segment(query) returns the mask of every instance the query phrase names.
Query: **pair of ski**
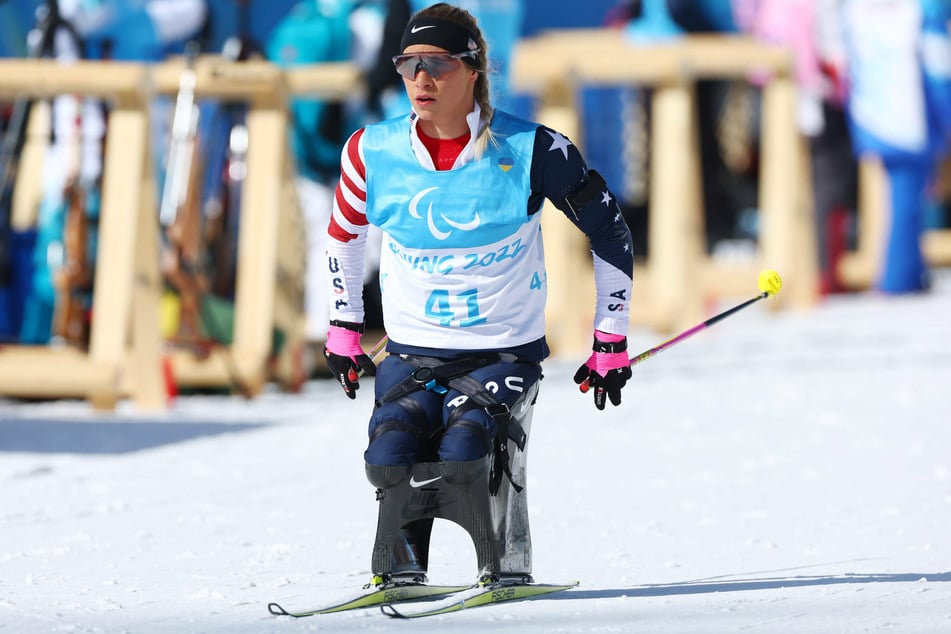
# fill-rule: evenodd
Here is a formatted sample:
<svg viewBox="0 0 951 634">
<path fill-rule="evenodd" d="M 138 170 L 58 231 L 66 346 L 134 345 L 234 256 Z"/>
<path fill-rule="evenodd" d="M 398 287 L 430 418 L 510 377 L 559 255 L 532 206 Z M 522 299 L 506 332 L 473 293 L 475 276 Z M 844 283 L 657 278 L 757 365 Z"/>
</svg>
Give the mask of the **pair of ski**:
<svg viewBox="0 0 951 634">
<path fill-rule="evenodd" d="M 292 612 L 275 603 L 269 603 L 268 608 L 270 614 L 297 618 L 379 606 L 383 614 L 395 618 L 419 618 L 447 614 L 469 608 L 533 598 L 569 589 L 577 586 L 579 582 L 575 581 L 564 584 L 506 583 L 490 583 L 465 586 L 442 586 L 422 584 L 405 584 L 375 589 L 350 599 L 325 607 L 308 611 Z M 418 611 L 404 611 L 395 607 L 400 604 L 427 600 L 436 602 L 427 609 Z"/>
</svg>

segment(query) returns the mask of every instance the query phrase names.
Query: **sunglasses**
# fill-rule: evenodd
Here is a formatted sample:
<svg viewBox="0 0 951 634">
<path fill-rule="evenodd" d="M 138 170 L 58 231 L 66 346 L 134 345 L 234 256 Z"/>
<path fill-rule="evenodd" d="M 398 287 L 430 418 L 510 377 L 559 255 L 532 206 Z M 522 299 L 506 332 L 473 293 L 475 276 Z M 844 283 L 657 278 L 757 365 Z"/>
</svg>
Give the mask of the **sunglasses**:
<svg viewBox="0 0 951 634">
<path fill-rule="evenodd" d="M 414 79 L 420 70 L 425 70 L 427 74 L 436 79 L 458 67 L 458 62 L 465 58 L 475 58 L 479 52 L 479 48 L 457 54 L 439 53 L 430 53 L 407 55 L 399 55 L 392 58 L 396 71 L 403 77 L 409 80 Z"/>
</svg>

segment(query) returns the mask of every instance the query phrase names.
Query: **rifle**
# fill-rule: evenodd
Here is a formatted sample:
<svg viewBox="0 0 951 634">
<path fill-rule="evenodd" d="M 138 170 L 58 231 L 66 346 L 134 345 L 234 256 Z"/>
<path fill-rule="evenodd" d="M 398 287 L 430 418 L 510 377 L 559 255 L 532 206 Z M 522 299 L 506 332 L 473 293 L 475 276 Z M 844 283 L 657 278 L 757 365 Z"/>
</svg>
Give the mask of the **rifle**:
<svg viewBox="0 0 951 634">
<path fill-rule="evenodd" d="M 199 115 L 194 92 L 196 80 L 195 65 L 198 53 L 197 43 L 190 43 L 186 48 L 186 67 L 181 74 L 172 123 L 171 138 L 159 216 L 160 222 L 165 229 L 166 242 L 162 260 L 162 269 L 168 281 L 179 295 L 179 324 L 175 339 L 182 343 L 196 345 L 202 340 L 201 317 L 201 301 L 208 285 L 203 274 L 202 258 L 201 185 L 197 132 Z"/>
<path fill-rule="evenodd" d="M 93 280 L 93 270 L 88 255 L 89 232 L 86 208 L 87 190 L 79 184 L 78 179 L 72 178 L 64 190 L 67 209 L 64 224 L 63 253 L 62 267 L 54 274 L 54 283 L 57 293 L 53 322 L 53 334 L 69 344 L 84 347 L 88 342 L 89 327 L 87 317 L 87 297 L 92 288 Z"/>
<path fill-rule="evenodd" d="M 211 209 L 207 215 L 208 225 L 205 240 L 210 252 L 212 268 L 212 290 L 215 294 L 226 298 L 233 295 L 235 287 L 238 234 L 240 215 L 241 193 L 247 170 L 246 158 L 248 141 L 247 127 L 239 121 L 230 130 L 223 173 L 224 186 L 222 195 L 213 195 L 209 202 Z M 229 108 L 229 112 L 233 113 L 235 109 Z"/>
<path fill-rule="evenodd" d="M 214 141 L 208 148 L 208 165 L 217 168 L 209 174 L 208 188 L 209 198 L 206 209 L 207 229 L 204 239 L 209 248 L 211 291 L 222 298 L 232 297 L 235 289 L 238 234 L 240 221 L 241 193 L 247 170 L 246 158 L 248 143 L 248 133 L 246 124 L 247 104 L 231 102 L 218 105 L 213 115 L 211 134 Z M 240 62 L 263 57 L 263 50 L 251 36 L 249 0 L 234 0 L 237 11 L 237 33 L 227 38 L 223 46 L 222 57 L 229 62 Z"/>
</svg>

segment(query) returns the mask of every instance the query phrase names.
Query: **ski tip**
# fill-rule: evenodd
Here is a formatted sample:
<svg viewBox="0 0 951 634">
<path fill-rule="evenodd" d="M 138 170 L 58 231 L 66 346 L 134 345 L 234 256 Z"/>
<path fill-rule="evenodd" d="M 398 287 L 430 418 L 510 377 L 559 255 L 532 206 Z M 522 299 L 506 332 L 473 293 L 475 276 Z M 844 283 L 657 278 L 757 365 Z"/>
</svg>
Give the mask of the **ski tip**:
<svg viewBox="0 0 951 634">
<path fill-rule="evenodd" d="M 273 603 L 269 603 L 267 607 L 270 614 L 277 616 L 288 616 L 291 614 L 286 611 L 283 607 L 276 603 L 271 602 Z"/>
</svg>

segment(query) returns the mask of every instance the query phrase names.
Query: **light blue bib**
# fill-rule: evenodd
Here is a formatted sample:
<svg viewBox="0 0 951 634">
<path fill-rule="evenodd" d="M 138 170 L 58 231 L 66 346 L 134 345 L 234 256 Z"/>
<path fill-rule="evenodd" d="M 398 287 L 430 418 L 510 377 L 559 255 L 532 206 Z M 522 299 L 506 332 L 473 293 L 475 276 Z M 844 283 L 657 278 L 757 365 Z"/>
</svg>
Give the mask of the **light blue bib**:
<svg viewBox="0 0 951 634">
<path fill-rule="evenodd" d="M 421 166 L 411 147 L 409 117 L 403 117 L 367 127 L 363 140 L 367 188 L 367 218 L 403 245 L 415 248 L 457 248 L 483 245 L 496 242 L 515 232 L 520 224 L 528 222 L 527 203 L 530 191 L 530 168 L 536 126 L 497 111 L 492 127 L 499 142 L 498 148 L 490 144 L 482 158 L 448 171 L 432 171 Z"/>
<path fill-rule="evenodd" d="M 383 230 L 380 276 L 386 330 L 394 341 L 414 346 L 471 350 L 500 349 L 536 341 L 545 335 L 544 311 L 547 289 L 539 213 L 528 215 L 532 153 L 537 126 L 497 111 L 492 124 L 499 145 L 490 144 L 482 158 L 448 171 L 434 171 L 422 166 L 412 149 L 408 116 L 367 127 L 361 142 L 366 170 L 366 219 Z"/>
</svg>

